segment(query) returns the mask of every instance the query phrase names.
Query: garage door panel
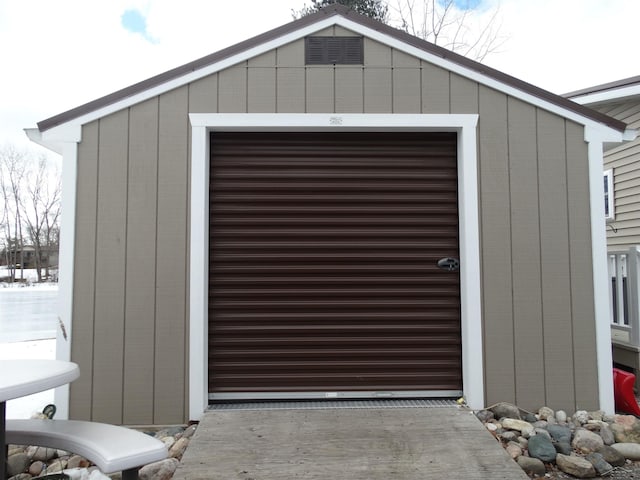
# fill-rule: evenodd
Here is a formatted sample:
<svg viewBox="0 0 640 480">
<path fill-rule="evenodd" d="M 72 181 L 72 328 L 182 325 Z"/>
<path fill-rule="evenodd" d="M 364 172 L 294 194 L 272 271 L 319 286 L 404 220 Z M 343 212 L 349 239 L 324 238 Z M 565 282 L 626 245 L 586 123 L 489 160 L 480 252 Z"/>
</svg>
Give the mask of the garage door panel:
<svg viewBox="0 0 640 480">
<path fill-rule="evenodd" d="M 446 272 L 435 266 L 440 257 L 458 257 L 456 141 L 454 134 L 328 134 L 220 133 L 212 136 L 210 228 L 210 298 L 209 381 L 211 393 L 273 392 L 414 390 L 461 391 L 461 357 L 459 279 L 457 272 Z"/>
</svg>

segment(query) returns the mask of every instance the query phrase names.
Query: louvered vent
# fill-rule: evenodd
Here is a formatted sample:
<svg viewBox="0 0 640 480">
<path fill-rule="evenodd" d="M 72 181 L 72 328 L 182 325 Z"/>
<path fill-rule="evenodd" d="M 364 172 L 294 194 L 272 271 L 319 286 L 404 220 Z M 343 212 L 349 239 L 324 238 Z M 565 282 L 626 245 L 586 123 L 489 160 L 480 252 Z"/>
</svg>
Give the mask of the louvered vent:
<svg viewBox="0 0 640 480">
<path fill-rule="evenodd" d="M 306 37 L 305 46 L 305 60 L 307 65 L 359 64 L 363 64 L 363 38 L 351 36 L 345 37 L 317 37 Z"/>
</svg>

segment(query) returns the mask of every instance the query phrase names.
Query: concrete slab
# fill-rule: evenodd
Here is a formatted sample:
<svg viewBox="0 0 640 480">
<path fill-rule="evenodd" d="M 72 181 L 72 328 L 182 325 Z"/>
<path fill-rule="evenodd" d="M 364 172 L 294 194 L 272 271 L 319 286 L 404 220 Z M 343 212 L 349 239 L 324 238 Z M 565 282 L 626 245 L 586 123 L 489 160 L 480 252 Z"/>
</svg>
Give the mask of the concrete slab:
<svg viewBox="0 0 640 480">
<path fill-rule="evenodd" d="M 349 409 L 314 410 L 223 410 L 206 412 L 174 476 L 174 480 L 236 480 L 340 479 L 349 480 L 422 480 L 429 479 L 528 480 L 527 476 L 469 410 L 463 407 L 437 408 Z"/>
</svg>

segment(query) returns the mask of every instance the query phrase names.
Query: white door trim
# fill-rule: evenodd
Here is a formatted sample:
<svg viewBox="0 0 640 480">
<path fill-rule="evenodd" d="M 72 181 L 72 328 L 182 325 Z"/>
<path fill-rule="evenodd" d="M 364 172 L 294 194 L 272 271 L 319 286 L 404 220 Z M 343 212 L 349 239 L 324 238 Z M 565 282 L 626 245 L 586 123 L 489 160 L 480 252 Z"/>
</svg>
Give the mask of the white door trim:
<svg viewBox="0 0 640 480">
<path fill-rule="evenodd" d="M 460 238 L 460 261 L 463 388 L 466 401 L 472 409 L 484 408 L 484 384 L 481 301 L 477 166 L 477 130 L 478 115 L 472 114 L 278 114 L 189 114 L 192 130 L 191 176 L 190 275 L 189 372 L 189 419 L 199 420 L 208 405 L 207 371 L 208 367 L 207 345 L 208 321 L 208 263 L 209 233 L 208 229 L 209 179 L 209 132 L 218 131 L 449 131 L 458 133 L 458 171 Z"/>
</svg>

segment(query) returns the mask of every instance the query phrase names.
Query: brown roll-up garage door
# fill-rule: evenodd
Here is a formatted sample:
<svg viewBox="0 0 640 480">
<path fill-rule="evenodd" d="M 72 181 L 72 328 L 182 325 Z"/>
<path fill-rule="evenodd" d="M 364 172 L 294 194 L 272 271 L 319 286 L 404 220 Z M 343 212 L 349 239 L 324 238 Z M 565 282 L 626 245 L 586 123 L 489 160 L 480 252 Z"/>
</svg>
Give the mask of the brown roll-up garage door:
<svg viewBox="0 0 640 480">
<path fill-rule="evenodd" d="M 220 398 L 301 395 L 316 391 L 319 396 L 334 396 L 334 392 L 405 392 L 451 394 L 462 391 L 459 274 L 437 266 L 439 259 L 458 257 L 458 235 L 456 134 L 450 133 L 286 133 L 215 132 L 211 138 L 209 348 L 209 397 Z"/>
</svg>

